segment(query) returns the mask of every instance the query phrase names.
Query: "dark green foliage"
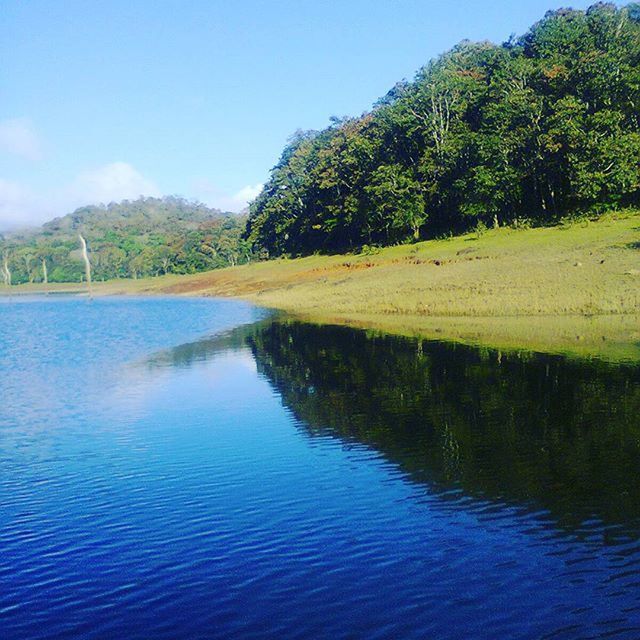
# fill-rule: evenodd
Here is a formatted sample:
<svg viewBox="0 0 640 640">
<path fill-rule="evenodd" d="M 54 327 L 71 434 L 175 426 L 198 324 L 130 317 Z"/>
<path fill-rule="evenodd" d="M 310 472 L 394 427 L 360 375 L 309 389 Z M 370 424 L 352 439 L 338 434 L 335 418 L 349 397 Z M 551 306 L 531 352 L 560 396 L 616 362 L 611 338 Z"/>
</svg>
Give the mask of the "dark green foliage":
<svg viewBox="0 0 640 640">
<path fill-rule="evenodd" d="M 285 149 L 266 186 L 251 207 L 246 236 L 253 246 L 274 255 L 343 250 L 369 244 L 386 244 L 472 228 L 479 224 L 507 223 L 524 217 L 543 224 L 568 214 L 636 204 L 640 199 L 640 3 L 621 8 L 600 2 L 586 11 L 565 9 L 549 12 L 522 37 L 500 45 L 464 42 L 420 70 L 412 83 L 399 83 L 363 117 L 337 120 L 321 132 L 297 132 Z"/>
<path fill-rule="evenodd" d="M 43 225 L 40 229 L 14 234 L 0 241 L 0 245 L 8 252 L 13 284 L 28 282 L 42 282 L 44 278 L 43 260 L 47 262 L 48 282 L 78 282 L 84 277 L 84 269 L 79 250 L 78 232 L 88 240 L 94 280 L 134 278 L 171 273 L 186 274 L 248 262 L 252 255 L 248 242 L 240 238 L 246 226 L 246 216 L 223 213 L 199 203 L 193 203 L 177 197 L 145 198 L 102 206 L 87 206 Z"/>
</svg>

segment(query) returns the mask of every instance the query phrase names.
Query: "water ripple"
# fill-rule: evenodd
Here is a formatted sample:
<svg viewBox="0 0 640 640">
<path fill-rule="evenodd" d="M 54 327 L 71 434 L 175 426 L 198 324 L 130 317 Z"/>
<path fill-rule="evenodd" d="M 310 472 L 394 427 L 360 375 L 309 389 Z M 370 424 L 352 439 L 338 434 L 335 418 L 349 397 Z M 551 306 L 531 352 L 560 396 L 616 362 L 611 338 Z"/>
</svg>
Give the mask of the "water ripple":
<svg viewBox="0 0 640 640">
<path fill-rule="evenodd" d="M 0 364 L 12 372 L 0 402 L 0 625 L 3 640 L 49 638 L 490 638 L 640 637 L 640 512 L 638 508 L 637 371 L 629 369 L 596 369 L 555 359 L 512 362 L 453 347 L 423 345 L 418 355 L 413 343 L 367 337 L 355 332 L 268 323 L 197 340 L 198 335 L 228 328 L 254 313 L 246 305 L 201 301 L 117 301 L 88 303 L 79 300 L 2 306 Z M 570 400 L 573 412 L 569 417 L 558 408 Z M 185 344 L 167 350 L 174 339 Z"/>
</svg>

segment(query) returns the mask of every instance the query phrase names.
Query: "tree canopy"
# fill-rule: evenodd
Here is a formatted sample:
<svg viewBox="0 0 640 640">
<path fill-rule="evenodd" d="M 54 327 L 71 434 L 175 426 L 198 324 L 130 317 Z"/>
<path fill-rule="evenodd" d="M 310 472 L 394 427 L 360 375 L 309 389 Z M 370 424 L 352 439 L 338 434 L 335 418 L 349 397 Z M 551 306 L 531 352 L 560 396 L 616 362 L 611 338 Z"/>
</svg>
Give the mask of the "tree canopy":
<svg viewBox="0 0 640 640">
<path fill-rule="evenodd" d="M 323 131 L 298 131 L 289 141 L 261 194 L 252 204 L 245 236 L 253 247 L 274 255 L 346 250 L 368 244 L 387 244 L 464 230 L 479 224 L 505 224 L 523 218 L 544 223 L 575 212 L 604 210 L 638 203 L 640 196 L 640 3 L 618 8 L 612 3 L 599 3 L 584 11 L 565 9 L 549 12 L 523 36 L 501 44 L 463 42 L 422 68 L 412 82 L 400 82 L 361 117 L 334 119 Z"/>
</svg>

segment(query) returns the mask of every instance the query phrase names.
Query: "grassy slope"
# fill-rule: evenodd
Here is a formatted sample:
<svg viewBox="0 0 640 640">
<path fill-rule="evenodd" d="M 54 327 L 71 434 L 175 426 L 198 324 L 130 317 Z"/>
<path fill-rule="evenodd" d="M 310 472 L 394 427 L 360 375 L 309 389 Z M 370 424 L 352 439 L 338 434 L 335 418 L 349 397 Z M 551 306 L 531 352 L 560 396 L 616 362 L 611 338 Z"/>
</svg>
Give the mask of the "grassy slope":
<svg viewBox="0 0 640 640">
<path fill-rule="evenodd" d="M 345 256 L 316 256 L 293 260 L 279 260 L 188 276 L 174 276 L 135 282 L 108 283 L 97 288 L 104 293 L 156 293 L 239 296 L 266 306 L 289 311 L 315 321 L 345 323 L 400 333 L 449 338 L 507 348 L 527 348 L 640 359 L 640 212 L 604 216 L 596 222 L 578 222 L 550 228 L 523 230 L 501 229 L 489 231 L 479 237 L 474 234 L 384 249 L 373 255 Z"/>
</svg>

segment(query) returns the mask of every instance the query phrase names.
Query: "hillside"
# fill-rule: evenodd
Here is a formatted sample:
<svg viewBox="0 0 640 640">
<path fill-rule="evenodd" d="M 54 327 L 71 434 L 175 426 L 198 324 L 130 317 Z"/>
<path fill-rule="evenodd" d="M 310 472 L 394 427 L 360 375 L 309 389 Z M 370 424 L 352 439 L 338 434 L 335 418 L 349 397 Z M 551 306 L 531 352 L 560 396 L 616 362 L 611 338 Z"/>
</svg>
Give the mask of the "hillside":
<svg viewBox="0 0 640 640">
<path fill-rule="evenodd" d="M 603 357 L 612 360 L 640 360 L 640 212 L 634 211 L 569 222 L 554 227 L 530 229 L 501 228 L 440 240 L 387 248 L 373 253 L 277 260 L 197 275 L 139 283 L 151 292 L 238 296 L 318 322 L 343 324 L 395 333 L 483 344 L 505 350 L 527 349 Z"/>
<path fill-rule="evenodd" d="M 104 206 L 88 206 L 82 207 L 69 214 L 55 219 L 42 225 L 42 232 L 47 233 L 72 234 L 84 229 L 93 234 L 120 229 L 134 229 L 139 233 L 169 232 L 175 229 L 175 225 L 188 230 L 196 230 L 200 225 L 225 216 L 222 211 L 210 208 L 201 203 L 188 201 L 177 197 L 168 196 L 163 198 L 143 198 L 133 201 L 125 201 Z"/>
<path fill-rule="evenodd" d="M 134 278 L 171 273 L 192 273 L 246 262 L 251 254 L 247 243 L 241 239 L 246 217 L 209 208 L 202 204 L 175 197 L 144 198 L 101 206 L 87 206 L 45 224 L 41 227 L 9 235 L 0 242 L 1 253 L 7 257 L 7 264 L 13 284 L 29 282 L 79 282 L 85 273 L 80 257 L 78 234 L 82 234 L 88 241 L 94 279 Z"/>
</svg>

